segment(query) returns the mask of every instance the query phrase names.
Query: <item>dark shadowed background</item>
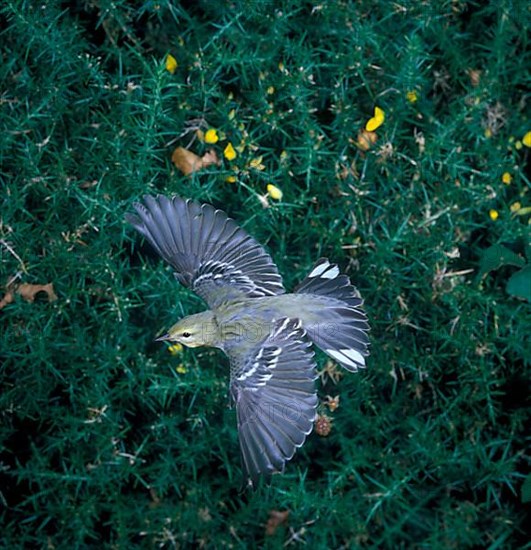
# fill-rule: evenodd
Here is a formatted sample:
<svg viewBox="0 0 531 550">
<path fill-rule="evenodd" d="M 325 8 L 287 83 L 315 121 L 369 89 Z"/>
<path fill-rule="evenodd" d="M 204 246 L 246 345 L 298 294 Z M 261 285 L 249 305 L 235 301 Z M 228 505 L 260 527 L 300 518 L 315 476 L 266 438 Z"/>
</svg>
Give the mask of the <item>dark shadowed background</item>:
<svg viewBox="0 0 531 550">
<path fill-rule="evenodd" d="M 247 548 L 251 547 L 372 548 L 518 548 L 527 542 L 523 524 L 530 494 L 524 425 L 529 418 L 530 193 L 525 170 L 530 157 L 528 11 L 525 1 L 239 1 L 200 2 L 89 0 L 76 2 L 7 1 L 1 9 L 0 333 L 0 546 L 7 548 Z M 228 410 L 228 362 L 217 350 L 170 349 L 152 341 L 181 316 L 204 309 L 200 299 L 186 291 L 123 220 L 134 199 L 157 192 L 191 197 L 224 209 L 269 250 L 291 290 L 323 255 L 338 263 L 361 291 L 371 323 L 372 352 L 366 370 L 355 375 L 342 372 L 319 353 L 320 428 L 271 486 L 239 494 L 240 470 L 234 411 Z M 171 159 L 178 146 L 201 157 L 210 149 L 216 161 L 186 177 Z M 386 119 L 371 134 L 363 130 L 379 106 Z"/>
</svg>

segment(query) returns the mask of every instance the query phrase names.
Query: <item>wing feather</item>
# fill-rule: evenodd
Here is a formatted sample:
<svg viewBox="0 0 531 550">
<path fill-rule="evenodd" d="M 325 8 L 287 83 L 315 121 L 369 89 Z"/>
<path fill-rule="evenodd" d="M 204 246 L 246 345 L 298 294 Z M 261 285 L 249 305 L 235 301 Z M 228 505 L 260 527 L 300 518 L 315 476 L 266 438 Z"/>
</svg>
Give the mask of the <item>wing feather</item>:
<svg viewBox="0 0 531 550">
<path fill-rule="evenodd" d="M 254 350 L 249 357 L 243 359 L 234 355 L 235 351 L 229 353 L 233 366 L 231 380 L 231 393 L 236 404 L 242 464 L 245 477 L 253 487 L 262 476 L 268 483 L 273 473 L 282 471 L 286 462 L 290 460 L 312 430 L 317 404 L 315 385 L 316 374 L 313 354 L 305 337 L 305 332 L 298 320 L 281 319 L 274 322 L 271 332 Z"/>
<path fill-rule="evenodd" d="M 134 203 L 136 214 L 127 214 L 126 218 L 148 241 L 159 255 L 175 269 L 176 278 L 204 298 L 210 307 L 214 308 L 224 302 L 244 297 L 261 297 L 281 294 L 285 292 L 278 269 L 260 244 L 251 237 L 223 212 L 208 205 L 177 197 L 169 198 L 160 195 L 156 197 L 145 196 L 142 203 Z"/>
</svg>

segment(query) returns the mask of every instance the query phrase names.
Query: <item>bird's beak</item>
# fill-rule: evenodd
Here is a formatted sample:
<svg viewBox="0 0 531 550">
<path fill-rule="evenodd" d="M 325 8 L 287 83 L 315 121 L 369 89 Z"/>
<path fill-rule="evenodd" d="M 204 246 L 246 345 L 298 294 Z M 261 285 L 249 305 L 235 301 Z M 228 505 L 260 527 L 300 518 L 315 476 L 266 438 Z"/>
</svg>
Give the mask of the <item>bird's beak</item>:
<svg viewBox="0 0 531 550">
<path fill-rule="evenodd" d="M 154 340 L 155 342 L 166 341 L 170 340 L 171 338 L 169 333 L 168 333 L 159 337 Z"/>
</svg>

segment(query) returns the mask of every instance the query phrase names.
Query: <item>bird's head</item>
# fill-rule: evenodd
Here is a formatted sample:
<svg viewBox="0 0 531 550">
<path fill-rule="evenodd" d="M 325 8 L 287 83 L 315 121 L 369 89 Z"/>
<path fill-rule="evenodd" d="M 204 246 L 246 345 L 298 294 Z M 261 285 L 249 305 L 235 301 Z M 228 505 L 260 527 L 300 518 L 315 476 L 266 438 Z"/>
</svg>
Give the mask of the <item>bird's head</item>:
<svg viewBox="0 0 531 550">
<path fill-rule="evenodd" d="M 168 341 L 180 343 L 189 347 L 208 346 L 215 346 L 218 340 L 218 326 L 211 311 L 188 316 L 180 320 L 169 329 L 168 333 L 156 339 L 156 341 Z"/>
</svg>

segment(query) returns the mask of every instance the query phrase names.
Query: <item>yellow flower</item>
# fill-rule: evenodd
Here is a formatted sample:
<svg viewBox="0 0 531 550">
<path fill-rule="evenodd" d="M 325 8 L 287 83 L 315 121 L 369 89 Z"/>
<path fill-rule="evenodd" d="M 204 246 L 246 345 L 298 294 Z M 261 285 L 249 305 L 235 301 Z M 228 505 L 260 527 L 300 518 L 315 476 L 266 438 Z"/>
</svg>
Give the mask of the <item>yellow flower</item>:
<svg viewBox="0 0 531 550">
<path fill-rule="evenodd" d="M 268 184 L 267 187 L 267 192 L 272 199 L 277 200 L 281 200 L 283 196 L 283 192 L 277 187 L 272 184 Z"/>
<path fill-rule="evenodd" d="M 491 129 L 489 128 L 485 128 L 484 132 L 484 136 L 488 139 L 492 137 L 493 133 Z"/>
<path fill-rule="evenodd" d="M 207 130 L 204 136 L 204 139 L 205 143 L 210 144 L 214 144 L 218 142 L 219 141 L 219 137 L 216 129 L 211 128 Z"/>
<path fill-rule="evenodd" d="M 522 142 L 526 147 L 530 148 L 531 146 L 531 130 L 524 135 Z"/>
<path fill-rule="evenodd" d="M 170 54 L 168 54 L 166 58 L 165 66 L 166 70 L 172 74 L 174 74 L 178 66 L 178 64 L 175 58 Z"/>
<path fill-rule="evenodd" d="M 411 103 L 415 103 L 418 99 L 418 92 L 415 90 L 411 90 L 406 93 L 406 99 Z"/>
<path fill-rule="evenodd" d="M 507 185 L 508 185 L 511 183 L 512 179 L 512 175 L 508 172 L 504 172 L 502 176 L 502 182 Z"/>
<path fill-rule="evenodd" d="M 230 183 L 235 183 L 237 180 L 236 176 L 232 175 L 225 177 L 225 182 Z"/>
<path fill-rule="evenodd" d="M 518 202 L 517 202 L 510 206 L 511 211 L 516 215 L 521 216 L 531 214 L 531 207 L 522 207 L 520 203 Z"/>
<path fill-rule="evenodd" d="M 187 370 L 185 366 L 181 362 L 176 368 L 176 372 L 179 374 L 186 374 L 187 372 Z"/>
<path fill-rule="evenodd" d="M 374 131 L 382 125 L 385 120 L 385 115 L 384 111 L 380 108 L 376 106 L 374 110 L 374 115 L 366 124 L 365 129 L 370 132 Z"/>
<path fill-rule="evenodd" d="M 493 209 L 492 208 L 489 212 L 489 216 L 493 222 L 497 220 L 499 216 L 499 212 L 497 210 Z"/>
<path fill-rule="evenodd" d="M 269 86 L 267 89 L 267 94 L 270 95 L 274 94 L 275 93 L 275 89 L 274 86 Z"/>
<path fill-rule="evenodd" d="M 229 142 L 225 148 L 223 153 L 225 158 L 230 161 L 234 160 L 237 156 L 237 154 L 231 142 Z"/>
<path fill-rule="evenodd" d="M 178 343 L 177 343 L 170 345 L 168 348 L 168 352 L 172 355 L 176 355 L 182 352 L 183 347 L 182 344 Z"/>
</svg>

